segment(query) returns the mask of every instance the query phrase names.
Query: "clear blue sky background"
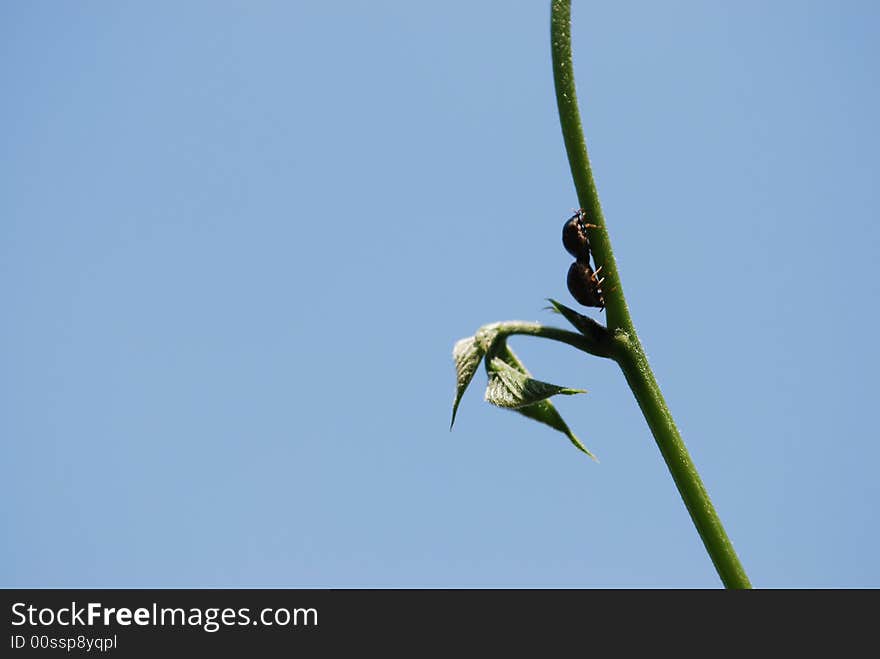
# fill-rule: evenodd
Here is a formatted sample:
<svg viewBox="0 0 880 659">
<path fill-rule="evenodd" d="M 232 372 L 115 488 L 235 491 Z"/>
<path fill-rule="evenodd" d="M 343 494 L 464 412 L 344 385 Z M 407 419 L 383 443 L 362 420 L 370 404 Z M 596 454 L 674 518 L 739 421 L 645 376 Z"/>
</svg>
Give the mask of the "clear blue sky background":
<svg viewBox="0 0 880 659">
<path fill-rule="evenodd" d="M 482 402 L 482 371 L 464 398 L 454 432 L 448 429 L 454 383 L 451 344 L 487 322 L 510 318 L 565 323 L 542 309 L 549 295 L 568 302 L 561 224 L 576 204 L 552 95 L 548 2 L 4 2 L 0 11 L 0 304 L 0 435 L 2 439 L 0 582 L 5 586 L 715 586 L 719 583 L 633 399 L 616 367 L 555 344 L 522 338 L 512 345 L 538 378 L 591 391 L 557 403 L 570 425 L 602 461 L 595 465 L 550 429 Z M 878 337 L 880 10 L 874 2 L 693 2 L 574 3 L 575 68 L 591 156 L 631 309 L 670 407 L 754 584 L 762 586 L 880 586 Z"/>
</svg>

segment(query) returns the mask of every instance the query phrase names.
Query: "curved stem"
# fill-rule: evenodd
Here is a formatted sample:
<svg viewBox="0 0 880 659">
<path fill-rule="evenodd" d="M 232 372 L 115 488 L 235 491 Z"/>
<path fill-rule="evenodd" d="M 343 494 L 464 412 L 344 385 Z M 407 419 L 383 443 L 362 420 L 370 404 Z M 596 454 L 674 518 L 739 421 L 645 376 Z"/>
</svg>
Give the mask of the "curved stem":
<svg viewBox="0 0 880 659">
<path fill-rule="evenodd" d="M 597 225 L 600 229 L 589 229 L 590 248 L 593 254 L 595 266 L 603 268 L 602 275 L 606 282 L 603 288 L 606 305 L 608 329 L 613 331 L 619 328 L 630 328 L 632 324 L 619 276 L 596 186 L 593 176 L 582 128 L 576 93 L 571 48 L 570 0 L 553 0 L 551 11 L 551 40 L 553 71 L 557 102 L 564 142 L 580 206 L 587 212 L 589 223 Z"/>
<path fill-rule="evenodd" d="M 592 355 L 611 359 L 613 347 L 608 336 L 595 340 L 578 333 L 554 327 L 545 326 L 538 323 L 525 321 L 504 321 L 484 326 L 484 328 L 497 330 L 498 334 L 503 336 L 522 335 L 541 337 L 565 343 Z"/>
<path fill-rule="evenodd" d="M 632 342 L 622 333 L 616 340 L 617 347 L 614 358 L 618 363 L 646 419 L 666 464 L 697 530 L 723 584 L 728 588 L 750 588 L 751 584 L 705 488 L 694 463 L 675 424 L 641 346 L 637 341 Z"/>
<path fill-rule="evenodd" d="M 551 42 L 554 79 L 563 137 L 580 205 L 588 214 L 590 222 L 602 228 L 591 230 L 590 243 L 596 265 L 601 265 L 606 279 L 605 294 L 609 330 L 614 333 L 612 356 L 619 365 L 639 405 L 694 524 L 724 585 L 729 588 L 750 588 L 751 584 L 739 560 L 674 422 L 637 336 L 626 302 L 592 173 L 581 124 L 575 88 L 571 49 L 571 0 L 551 0 Z"/>
</svg>

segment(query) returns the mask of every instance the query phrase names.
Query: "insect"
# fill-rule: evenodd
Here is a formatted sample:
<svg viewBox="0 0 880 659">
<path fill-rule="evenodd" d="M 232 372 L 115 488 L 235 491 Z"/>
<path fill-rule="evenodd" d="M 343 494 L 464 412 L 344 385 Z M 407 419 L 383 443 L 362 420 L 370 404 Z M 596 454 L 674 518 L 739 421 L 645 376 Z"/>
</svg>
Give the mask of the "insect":
<svg viewBox="0 0 880 659">
<path fill-rule="evenodd" d="M 574 215 L 567 220 L 563 228 L 563 233 L 562 238 L 565 249 L 574 257 L 578 260 L 589 262 L 590 252 L 590 244 L 587 229 L 592 228 L 599 228 L 598 225 L 590 224 L 586 222 L 586 212 L 582 209 L 578 209 Z"/>
<path fill-rule="evenodd" d="M 574 261 L 568 270 L 567 281 L 568 289 L 577 302 L 588 307 L 597 307 L 601 310 L 606 306 L 601 286 L 604 280 L 598 277 L 599 270 L 593 271 L 589 264 L 582 261 Z"/>
<path fill-rule="evenodd" d="M 573 297 L 582 305 L 604 309 L 605 305 L 604 295 L 601 287 L 604 280 L 597 277 L 603 266 L 596 267 L 595 272 L 590 265 L 590 257 L 591 251 L 588 233 L 588 228 L 601 228 L 597 225 L 586 222 L 587 216 L 583 209 L 578 209 L 573 216 L 568 219 L 564 225 L 562 238 L 564 247 L 576 260 L 569 268 L 567 278 L 567 286 Z"/>
</svg>

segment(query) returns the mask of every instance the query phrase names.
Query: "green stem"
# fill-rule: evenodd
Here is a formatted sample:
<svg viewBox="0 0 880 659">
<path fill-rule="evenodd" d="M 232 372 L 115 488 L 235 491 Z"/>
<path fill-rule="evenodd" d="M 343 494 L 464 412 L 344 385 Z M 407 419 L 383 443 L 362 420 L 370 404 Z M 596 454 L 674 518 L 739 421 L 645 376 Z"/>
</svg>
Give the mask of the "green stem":
<svg viewBox="0 0 880 659">
<path fill-rule="evenodd" d="M 612 359 L 614 346 L 608 334 L 595 339 L 567 330 L 542 325 L 538 323 L 525 321 L 504 321 L 487 325 L 482 328 L 489 331 L 496 330 L 500 336 L 525 335 L 546 338 L 570 345 L 592 355 Z"/>
<path fill-rule="evenodd" d="M 580 206 L 587 212 L 590 223 L 598 225 L 600 229 L 591 229 L 590 243 L 596 265 L 603 267 L 605 296 L 609 330 L 615 335 L 612 356 L 620 366 L 645 418 L 694 524 L 724 585 L 729 588 L 750 588 L 751 584 L 728 537 L 675 424 L 651 369 L 634 327 L 625 298 L 593 177 L 581 123 L 575 87 L 571 48 L 571 0 L 551 0 L 551 45 L 555 88 L 563 137 Z"/>
<path fill-rule="evenodd" d="M 616 338 L 617 349 L 614 358 L 618 363 L 646 419 L 666 464 L 705 547 L 725 587 L 730 588 L 751 588 L 751 584 L 705 488 L 694 463 L 675 424 L 642 348 L 637 339 L 633 341 L 621 332 Z"/>
</svg>

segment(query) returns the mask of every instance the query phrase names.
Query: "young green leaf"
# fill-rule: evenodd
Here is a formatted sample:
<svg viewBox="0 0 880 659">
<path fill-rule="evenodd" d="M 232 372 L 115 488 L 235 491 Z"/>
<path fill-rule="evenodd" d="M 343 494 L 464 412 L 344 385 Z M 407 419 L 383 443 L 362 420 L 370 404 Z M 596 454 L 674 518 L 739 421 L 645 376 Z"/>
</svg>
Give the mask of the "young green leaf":
<svg viewBox="0 0 880 659">
<path fill-rule="evenodd" d="M 610 356 L 610 347 L 606 347 L 608 340 L 608 332 L 607 328 L 589 317 L 583 315 L 551 298 L 548 298 L 553 310 L 562 315 L 583 335 L 595 342 L 596 346 L 600 346 L 609 351 L 607 356 Z"/>
<path fill-rule="evenodd" d="M 499 335 L 503 323 L 490 323 L 479 328 L 474 336 L 477 346 L 482 350 L 484 354 L 490 351 Z"/>
<path fill-rule="evenodd" d="M 461 339 L 453 346 L 453 356 L 456 367 L 457 383 L 450 426 L 452 430 L 459 404 L 464 393 L 471 381 L 483 357 L 492 350 L 500 333 L 501 323 L 492 323 L 483 326 L 478 329 L 474 336 Z"/>
<path fill-rule="evenodd" d="M 567 425 L 550 400 L 544 399 L 534 403 L 513 409 L 524 416 L 545 424 L 565 435 L 574 446 L 594 460 L 597 460 L 594 454 L 585 447 Z M 487 363 L 486 367 L 490 377 L 490 386 L 492 386 L 492 373 L 491 368 L 494 363 L 498 361 L 525 377 L 530 379 L 531 375 L 510 347 L 503 340 L 493 352 L 493 364 Z M 579 390 L 568 389 L 566 393 L 579 393 Z M 489 397 L 489 391 L 487 387 L 487 401 Z"/>
<path fill-rule="evenodd" d="M 453 406 L 450 428 L 452 428 L 460 401 L 466 389 L 470 383 L 485 353 L 484 349 L 478 344 L 476 335 L 459 340 L 453 347 L 453 356 L 455 363 L 457 379 L 456 391 Z"/>
<path fill-rule="evenodd" d="M 535 404 L 517 409 L 516 411 L 525 416 L 532 419 L 545 424 L 558 431 L 564 434 L 577 449 L 581 451 L 594 460 L 598 462 L 596 456 L 583 445 L 570 429 L 557 410 L 549 400 L 545 400 Z"/>
<path fill-rule="evenodd" d="M 497 406 L 515 409 L 528 406 L 558 394 L 572 395 L 579 393 L 585 393 L 585 390 L 573 389 L 536 380 L 497 357 L 494 357 L 489 364 L 489 382 L 485 396 L 487 401 Z"/>
</svg>

